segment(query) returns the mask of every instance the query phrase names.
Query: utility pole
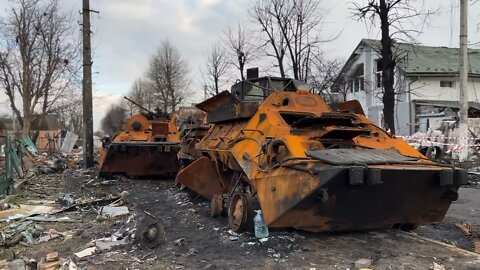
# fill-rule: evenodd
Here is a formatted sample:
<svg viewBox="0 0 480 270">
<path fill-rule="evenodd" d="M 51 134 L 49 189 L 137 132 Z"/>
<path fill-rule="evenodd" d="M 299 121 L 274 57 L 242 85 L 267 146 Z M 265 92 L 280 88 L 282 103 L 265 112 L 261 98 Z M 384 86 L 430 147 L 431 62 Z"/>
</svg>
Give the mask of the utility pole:
<svg viewBox="0 0 480 270">
<path fill-rule="evenodd" d="M 90 19 L 90 9 L 89 0 L 83 0 L 82 10 L 83 22 L 83 92 L 83 152 L 84 168 L 90 168 L 94 166 L 93 145 L 93 124 L 92 101 L 92 73 L 91 69 L 92 65 L 91 56 L 91 42 Z"/>
<path fill-rule="evenodd" d="M 460 55 L 459 86 L 459 104 L 460 102 L 459 118 L 460 144 L 463 144 L 462 150 L 459 155 L 459 161 L 462 162 L 467 161 L 468 157 L 468 139 L 469 135 L 468 120 L 468 107 L 469 109 L 468 100 L 468 68 L 469 70 L 468 54 L 468 0 L 460 0 L 460 47 L 459 51 Z"/>
</svg>

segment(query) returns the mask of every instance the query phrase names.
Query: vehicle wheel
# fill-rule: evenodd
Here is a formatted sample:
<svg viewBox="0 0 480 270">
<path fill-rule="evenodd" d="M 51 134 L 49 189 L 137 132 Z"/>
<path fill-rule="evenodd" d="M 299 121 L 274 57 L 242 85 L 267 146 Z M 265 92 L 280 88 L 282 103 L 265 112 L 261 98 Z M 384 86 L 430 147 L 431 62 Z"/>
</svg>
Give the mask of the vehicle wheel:
<svg viewBox="0 0 480 270">
<path fill-rule="evenodd" d="M 247 228 L 248 218 L 249 220 L 248 213 L 248 203 L 247 199 L 245 195 L 241 193 L 234 193 L 230 199 L 230 202 L 228 212 L 229 227 L 235 232 L 243 232 Z"/>
</svg>

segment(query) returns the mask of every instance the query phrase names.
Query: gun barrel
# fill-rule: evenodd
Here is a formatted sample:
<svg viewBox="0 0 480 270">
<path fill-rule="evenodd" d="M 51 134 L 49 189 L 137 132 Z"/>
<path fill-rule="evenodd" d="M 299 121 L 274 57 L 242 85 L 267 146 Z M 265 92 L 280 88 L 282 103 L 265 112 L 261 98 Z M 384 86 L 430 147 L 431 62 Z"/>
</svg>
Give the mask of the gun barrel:
<svg viewBox="0 0 480 270">
<path fill-rule="evenodd" d="M 153 114 L 155 113 L 150 110 L 142 106 L 136 102 L 125 96 L 124 95 L 124 99 L 125 99 L 138 107 L 143 110 L 149 113 Z"/>
</svg>

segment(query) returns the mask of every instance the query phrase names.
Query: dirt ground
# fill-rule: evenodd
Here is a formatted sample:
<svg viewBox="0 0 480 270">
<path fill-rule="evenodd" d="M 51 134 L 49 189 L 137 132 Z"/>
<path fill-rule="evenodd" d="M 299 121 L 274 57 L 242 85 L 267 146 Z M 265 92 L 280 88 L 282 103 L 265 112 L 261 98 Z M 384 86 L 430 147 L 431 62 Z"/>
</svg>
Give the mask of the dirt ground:
<svg viewBox="0 0 480 270">
<path fill-rule="evenodd" d="M 480 269 L 480 257 L 469 254 L 427 241 L 419 239 L 416 234 L 468 249 L 473 248 L 466 237 L 453 223 L 464 219 L 474 224 L 480 224 L 480 189 L 468 187 L 461 189 L 459 200 L 453 204 L 444 222 L 421 226 L 411 234 L 395 230 L 368 232 L 326 234 L 321 232 L 316 234 L 293 230 L 271 231 L 267 242 L 261 242 L 248 233 L 237 235 L 229 232 L 227 218 L 211 218 L 209 214 L 209 202 L 198 198 L 192 198 L 185 192 L 175 187 L 172 180 L 157 181 L 120 179 L 109 181 L 93 178 L 93 172 L 79 171 L 60 174 L 40 175 L 31 178 L 23 190 L 9 203 L 14 204 L 48 203 L 60 208 L 56 201 L 61 194 L 70 194 L 76 201 L 115 196 L 123 193 L 130 214 L 113 218 L 101 217 L 98 212 L 102 203 L 95 205 L 86 205 L 60 213 L 57 217 L 69 216 L 77 222 L 35 222 L 42 232 L 54 229 L 67 235 L 43 243 L 31 244 L 22 243 L 10 248 L 16 253 L 16 257 L 30 259 L 33 265 L 49 252 L 56 251 L 65 259 L 74 258 L 73 254 L 93 245 L 92 240 L 116 235 L 130 240 L 126 243 L 81 259 L 74 259 L 79 269 L 355 269 L 354 262 L 363 258 L 371 259 L 373 269 L 431 269 L 435 263 L 449 269 Z M 157 218 L 164 229 L 165 237 L 160 245 L 153 249 L 149 248 L 141 241 L 133 241 L 133 231 L 138 237 L 143 229 L 145 220 L 152 220 L 152 216 Z M 0 223 L 0 230 L 11 224 Z"/>
</svg>

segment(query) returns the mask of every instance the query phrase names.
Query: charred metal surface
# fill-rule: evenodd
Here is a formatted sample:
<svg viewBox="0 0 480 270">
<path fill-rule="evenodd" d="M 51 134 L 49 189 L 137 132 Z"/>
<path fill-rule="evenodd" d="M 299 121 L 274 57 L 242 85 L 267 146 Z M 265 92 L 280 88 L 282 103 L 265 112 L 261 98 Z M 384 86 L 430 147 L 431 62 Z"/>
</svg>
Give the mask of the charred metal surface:
<svg viewBox="0 0 480 270">
<path fill-rule="evenodd" d="M 228 212 L 230 228 L 238 232 L 247 228 L 253 217 L 249 209 L 262 209 L 266 224 L 270 227 L 292 227 L 312 231 L 336 231 L 371 230 L 395 227 L 412 228 L 422 223 L 442 220 L 452 201 L 458 198 L 457 189 L 466 182 L 465 171 L 433 162 L 401 140 L 394 138 L 371 122 L 363 113 L 357 101 L 340 104 L 335 112 L 317 95 L 309 93 L 302 84 L 282 79 L 277 82 L 269 77 L 263 82 L 261 78 L 232 87 L 235 96 L 225 92 L 202 103 L 197 107 L 206 111 L 213 125 L 201 141 L 195 144 L 195 151 L 198 159 L 179 173 L 179 182 L 206 198 L 216 198 L 212 205 L 212 213 Z M 254 106 L 251 100 L 259 102 Z M 225 208 L 220 212 L 219 205 Z M 281 91 L 282 84 L 286 91 Z"/>
<path fill-rule="evenodd" d="M 311 169 L 312 175 L 307 168 L 300 169 L 297 164 L 298 173 L 286 170 L 281 174 L 273 173 L 258 182 L 257 189 L 262 205 L 272 205 L 272 211 L 265 211 L 266 222 L 272 227 L 284 227 L 288 224 L 298 228 L 317 231 L 340 231 L 382 229 L 405 224 L 420 224 L 425 222 L 438 221 L 442 220 L 452 200 L 443 196 L 451 192 L 456 192 L 457 188 L 441 186 L 438 180 L 439 173 L 449 169 L 427 168 L 420 168 L 412 166 L 384 166 L 365 169 L 361 167 L 343 166 L 321 167 L 317 169 Z M 294 177 L 301 186 L 288 183 Z M 280 188 L 285 186 L 289 189 L 283 194 Z M 270 193 L 278 193 L 278 197 L 260 193 Z M 381 174 L 381 182 L 376 179 Z M 367 173 L 370 171 L 377 172 L 372 174 Z M 417 196 L 412 195 L 413 190 Z M 306 185 L 309 189 L 305 190 Z"/>
<path fill-rule="evenodd" d="M 194 127 L 185 130 L 181 140 L 180 146 L 180 150 L 177 155 L 182 167 L 183 166 L 186 166 L 198 157 L 197 152 L 195 146 L 205 135 L 209 131 L 209 126 L 203 125 Z"/>
<path fill-rule="evenodd" d="M 180 184 L 184 185 L 202 196 L 211 199 L 215 194 L 219 195 L 223 194 L 226 190 L 222 184 L 222 180 L 218 174 L 215 168 L 215 164 L 209 159 L 205 157 L 201 157 L 183 169 L 178 172 L 176 181 Z"/>
<path fill-rule="evenodd" d="M 160 143 L 138 142 L 113 142 L 107 147 L 104 161 L 101 168 L 100 176 L 107 176 L 113 174 L 121 174 L 134 177 L 145 177 L 168 176 L 177 172 L 179 168 L 179 164 L 177 158 L 177 154 L 180 148 L 179 143 Z"/>
<path fill-rule="evenodd" d="M 99 165 L 100 165 L 99 175 L 103 177 L 108 177 L 115 174 L 120 174 L 133 177 L 151 177 L 170 176 L 176 173 L 180 167 L 177 155 L 180 149 L 180 139 L 175 122 L 175 116 L 162 119 L 148 120 L 144 115 L 134 115 L 126 122 L 126 129 L 115 136 L 112 142 L 104 146 L 100 153 Z"/>
<path fill-rule="evenodd" d="M 207 114 L 207 119 L 208 123 L 212 123 L 224 121 L 241 118 L 247 118 L 251 117 L 258 107 L 258 103 L 252 102 L 245 102 L 241 103 L 231 94 L 227 91 L 225 91 L 214 97 L 196 105 L 196 107 L 206 112 Z"/>
<path fill-rule="evenodd" d="M 361 105 L 359 101 L 357 100 L 349 100 L 351 101 L 347 101 L 339 103 L 336 106 L 337 111 L 339 112 L 343 112 L 355 114 L 360 114 L 365 115 L 365 114 Z"/>
<path fill-rule="evenodd" d="M 402 155 L 397 151 L 382 150 L 374 149 L 327 149 L 329 150 L 311 151 L 307 151 L 306 155 L 313 158 L 318 159 L 325 162 L 329 164 L 340 165 L 354 165 L 377 164 L 398 163 L 410 161 L 418 161 L 418 158 L 414 157 L 410 157 Z"/>
</svg>

